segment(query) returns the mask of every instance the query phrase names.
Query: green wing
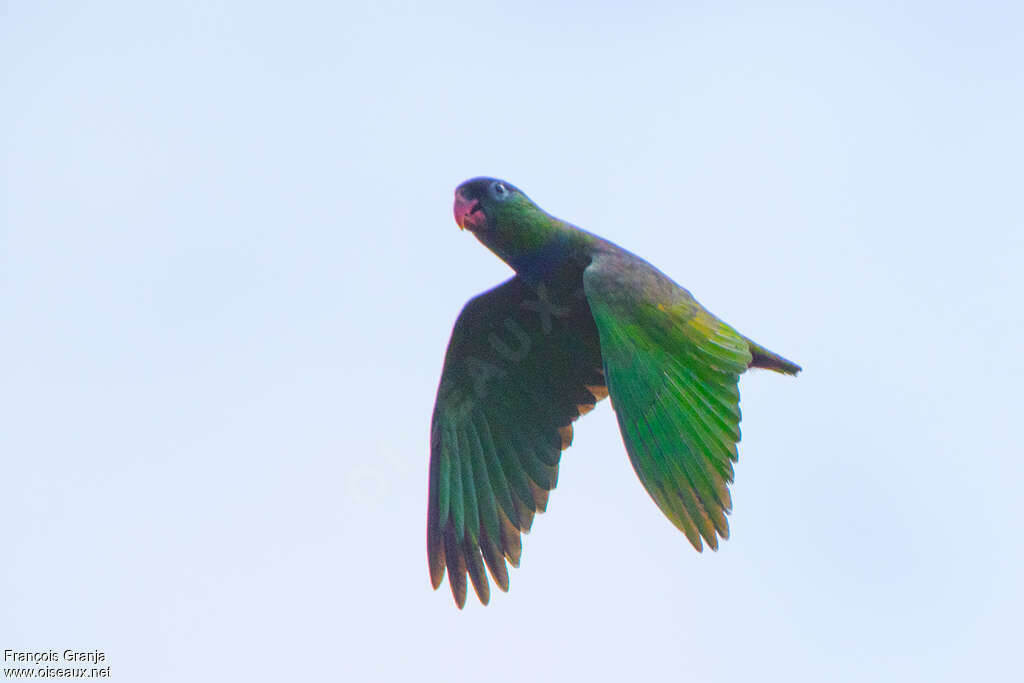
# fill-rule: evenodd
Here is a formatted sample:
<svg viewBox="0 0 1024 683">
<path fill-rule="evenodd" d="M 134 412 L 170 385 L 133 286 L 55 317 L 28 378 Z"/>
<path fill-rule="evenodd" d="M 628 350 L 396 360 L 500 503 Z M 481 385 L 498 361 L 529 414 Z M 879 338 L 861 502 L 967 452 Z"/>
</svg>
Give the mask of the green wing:
<svg viewBox="0 0 1024 683">
<path fill-rule="evenodd" d="M 740 431 L 738 378 L 751 362 L 750 346 L 742 336 L 701 307 L 690 294 L 642 260 L 627 254 L 600 254 L 584 272 L 584 289 L 599 332 L 608 389 L 631 462 L 644 486 L 666 516 L 685 534 L 699 552 L 702 548 L 702 537 L 712 549 L 717 549 L 717 536 L 728 538 L 726 514 L 732 506 L 727 485 L 732 482 Z"/>
<path fill-rule="evenodd" d="M 572 441 L 572 421 L 606 395 L 597 332 L 581 292 L 548 294 L 534 291 L 517 276 L 468 302 L 458 318 L 448 348 L 432 421 L 427 540 L 429 569 L 433 587 L 438 588 L 447 570 L 454 598 L 461 609 L 466 599 L 467 572 L 482 603 L 489 601 L 489 584 L 484 564 L 502 591 L 509 587 L 506 560 L 518 567 L 521 551 L 520 532 L 528 532 L 535 513 L 545 509 L 549 491 L 555 488 L 561 451 Z"/>
</svg>

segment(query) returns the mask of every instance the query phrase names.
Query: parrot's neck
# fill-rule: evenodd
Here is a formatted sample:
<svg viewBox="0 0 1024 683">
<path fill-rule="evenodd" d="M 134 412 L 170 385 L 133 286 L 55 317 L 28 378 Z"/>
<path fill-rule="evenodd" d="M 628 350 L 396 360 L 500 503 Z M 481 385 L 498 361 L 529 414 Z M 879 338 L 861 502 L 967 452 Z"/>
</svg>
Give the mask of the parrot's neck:
<svg viewBox="0 0 1024 683">
<path fill-rule="evenodd" d="M 591 260 L 596 237 L 558 219 L 550 218 L 550 220 L 533 222 L 514 231 L 493 231 L 477 234 L 478 239 L 511 267 L 528 283 L 534 286 L 545 284 L 552 286 L 570 285 L 579 280 L 583 270 Z"/>
</svg>

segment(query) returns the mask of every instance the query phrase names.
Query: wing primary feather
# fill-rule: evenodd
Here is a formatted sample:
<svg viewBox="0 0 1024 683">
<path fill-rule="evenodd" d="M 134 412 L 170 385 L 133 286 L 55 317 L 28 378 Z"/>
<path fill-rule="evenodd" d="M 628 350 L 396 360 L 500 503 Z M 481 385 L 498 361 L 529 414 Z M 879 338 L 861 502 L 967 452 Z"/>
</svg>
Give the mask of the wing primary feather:
<svg viewBox="0 0 1024 683">
<path fill-rule="evenodd" d="M 518 459 L 529 480 L 543 488 L 553 488 L 556 482 L 556 477 L 554 473 L 554 469 L 544 464 L 540 457 L 536 455 L 531 440 L 516 434 L 513 440 L 513 447 L 518 455 Z"/>
<path fill-rule="evenodd" d="M 436 520 L 438 529 L 443 528 L 449 519 L 451 496 L 451 482 L 450 478 L 451 462 L 450 458 L 445 456 L 443 450 L 443 444 L 444 424 L 436 421 L 432 430 L 432 443 L 431 474 L 433 478 L 436 469 L 437 498 L 436 505 L 431 505 L 437 516 Z"/>
<path fill-rule="evenodd" d="M 438 493 L 436 487 L 431 485 L 428 496 L 428 519 L 427 530 L 428 564 L 432 588 L 437 589 L 443 580 L 445 572 L 445 556 L 441 528 L 439 522 L 439 506 L 437 502 Z M 432 458 L 430 466 L 432 480 L 440 468 L 440 458 Z"/>
<path fill-rule="evenodd" d="M 738 404 L 725 402 L 722 398 L 709 391 L 706 386 L 695 378 L 692 373 L 673 367 L 673 380 L 678 384 L 683 384 L 692 389 L 694 399 L 705 406 L 707 412 L 716 423 L 716 431 L 720 431 L 730 439 L 729 443 L 740 441 L 741 435 L 738 424 L 740 417 Z M 735 417 L 735 422 L 726 419 L 725 414 Z M 737 382 L 739 377 L 733 377 L 732 382 Z"/>
<path fill-rule="evenodd" d="M 465 531 L 465 506 L 463 494 L 463 481 L 461 459 L 457 442 L 457 432 L 449 426 L 448 431 L 449 436 L 442 445 L 443 456 L 446 454 L 451 463 L 450 471 L 451 493 L 451 501 L 450 505 L 452 521 L 454 532 L 458 538 L 463 538 Z"/>
<path fill-rule="evenodd" d="M 694 522 L 700 534 L 712 550 L 717 550 L 717 540 L 716 531 L 704 508 L 692 486 L 680 486 L 675 492 L 676 496 L 682 501 L 683 505 L 690 517 Z"/>
<path fill-rule="evenodd" d="M 489 426 L 485 417 L 481 414 L 478 418 L 476 426 L 478 436 L 480 439 L 487 470 L 492 484 L 492 491 L 502 511 L 513 521 L 517 521 L 517 517 L 515 507 L 512 501 L 513 493 L 499 458 Z"/>
<path fill-rule="evenodd" d="M 664 490 L 663 483 L 654 477 L 655 472 L 663 471 L 650 447 L 640 436 L 638 424 L 630 420 L 626 424 L 626 432 L 629 437 L 626 442 L 627 450 L 634 462 L 634 469 L 648 493 L 666 516 L 687 538 L 698 551 L 703 550 L 698 529 L 683 507 L 674 503 L 672 497 Z"/>
<path fill-rule="evenodd" d="M 725 481 L 722 480 L 720 472 L 715 467 L 715 463 L 728 463 L 728 453 L 723 453 L 719 441 L 710 439 L 702 432 L 703 422 L 701 416 L 690 411 L 691 420 L 684 419 L 674 411 L 667 411 L 667 416 L 685 443 L 691 445 L 692 459 L 699 472 L 694 472 L 691 478 L 699 476 L 709 489 L 707 494 L 709 498 L 704 501 L 707 508 L 709 502 L 715 502 L 725 510 L 731 508 L 731 498 Z M 676 393 L 680 401 L 686 402 L 687 398 L 680 387 L 676 387 Z"/>
<path fill-rule="evenodd" d="M 461 609 L 465 606 L 467 584 L 466 579 L 466 564 L 459 545 L 454 536 L 453 528 L 449 526 L 444 533 L 445 555 L 450 586 L 457 606 Z"/>
<path fill-rule="evenodd" d="M 497 515 L 497 505 L 488 476 L 486 471 L 484 449 L 478 433 L 473 422 L 467 422 L 466 426 L 471 443 L 471 447 L 478 456 L 473 473 L 481 526 L 480 539 L 487 533 L 495 537 L 499 534 L 499 523 Z"/>
<path fill-rule="evenodd" d="M 499 515 L 501 522 L 501 545 L 503 553 L 513 567 L 519 567 L 521 556 L 521 539 L 519 527 L 513 523 L 510 519 L 499 511 Z"/>
<path fill-rule="evenodd" d="M 519 527 L 524 534 L 529 532 L 533 522 L 536 508 L 531 494 L 530 502 L 516 500 L 517 512 L 521 523 Z M 531 483 L 530 486 L 533 487 L 537 486 Z"/>
<path fill-rule="evenodd" d="M 479 508 L 474 481 L 471 444 L 464 427 L 458 430 L 457 444 L 460 455 L 462 488 L 465 526 L 464 538 L 470 539 L 474 544 L 478 538 L 480 526 Z"/>
<path fill-rule="evenodd" d="M 546 511 L 549 499 L 549 491 L 538 485 L 531 482 L 531 488 L 533 493 L 534 501 L 536 511 L 542 513 Z M 557 480 L 557 468 L 554 478 Z M 554 488 L 554 481 L 552 484 L 552 488 Z"/>
<path fill-rule="evenodd" d="M 675 483 L 676 495 L 680 496 L 688 512 L 712 548 L 717 550 L 717 540 L 713 529 L 708 539 L 709 523 L 717 531 L 728 527 L 721 508 L 716 488 L 703 469 L 704 454 L 700 453 L 691 435 L 681 430 L 682 426 L 666 400 L 662 400 L 652 408 L 653 425 L 649 419 L 647 425 L 654 443 L 666 454 L 663 459 Z"/>
<path fill-rule="evenodd" d="M 509 585 L 509 579 L 508 572 L 503 553 L 499 550 L 491 536 L 486 532 L 481 536 L 480 545 L 484 561 L 496 583 L 503 592 L 507 592 Z"/>
<path fill-rule="evenodd" d="M 684 387 L 676 387 L 679 400 L 689 408 L 690 420 L 673 418 L 688 440 L 703 451 L 705 457 L 701 459 L 709 476 L 712 476 L 709 467 L 714 468 L 724 479 L 716 489 L 719 493 L 719 501 L 728 509 L 732 504 L 725 484 L 732 480 L 733 469 L 731 462 L 736 459 L 736 446 L 719 433 L 715 432 L 706 419 L 694 406 L 693 400 Z"/>
<path fill-rule="evenodd" d="M 567 449 L 571 445 L 573 438 L 573 427 L 571 423 L 558 428 L 558 433 L 561 439 L 560 449 L 563 450 Z"/>
<path fill-rule="evenodd" d="M 662 440 L 649 421 L 644 419 L 642 424 L 648 435 L 647 439 L 641 439 L 645 443 L 650 444 L 650 450 L 657 452 L 661 456 L 656 458 L 661 464 L 662 471 L 674 481 L 675 485 L 670 493 L 675 495 L 682 503 L 686 512 L 708 544 L 713 550 L 717 550 L 717 537 L 713 526 L 700 502 L 694 483 L 690 478 L 685 465 L 679 465 L 680 458 L 674 458 L 663 450 Z"/>
<path fill-rule="evenodd" d="M 669 498 L 662 490 L 660 482 L 656 478 L 656 473 L 662 470 L 640 434 L 637 421 L 641 418 L 633 414 L 642 410 L 631 383 L 624 378 L 622 382 L 616 385 L 616 394 L 612 399 L 625 444 L 635 472 L 643 485 L 658 506 L 674 525 L 681 530 L 696 548 L 700 543 L 699 535 L 691 520 L 687 519 L 685 512 L 671 502 Z"/>
<path fill-rule="evenodd" d="M 533 505 L 533 496 L 529 483 L 529 478 L 519 464 L 520 458 L 513 448 L 508 439 L 494 440 L 495 445 L 502 450 L 503 455 L 501 459 L 503 470 L 507 476 L 511 488 L 514 494 L 513 501 L 518 519 L 510 515 L 510 519 L 514 519 L 518 528 L 529 528 L 529 524 L 522 516 L 522 503 Z"/>
<path fill-rule="evenodd" d="M 550 470 L 559 464 L 562 449 L 562 441 L 557 429 L 546 433 L 531 421 L 523 425 L 523 436 L 524 454 L 528 453 L 537 462 L 533 466 L 540 477 L 544 478 L 550 475 Z M 543 485 L 543 482 L 535 478 L 534 480 Z M 528 470 L 532 479 L 533 474 Z"/>
<path fill-rule="evenodd" d="M 706 402 L 702 402 L 699 397 L 695 396 L 692 387 L 698 383 L 692 377 L 678 376 L 674 377 L 670 375 L 668 378 L 675 391 L 687 405 L 692 415 L 699 420 L 703 432 L 720 447 L 715 452 L 720 450 L 724 453 L 726 460 L 735 461 L 737 454 L 735 443 L 739 441 L 739 432 L 737 428 L 731 428 L 726 431 L 722 430 L 725 425 L 723 419 L 712 411 Z"/>
<path fill-rule="evenodd" d="M 475 541 L 471 542 L 467 539 L 463 547 L 466 560 L 466 565 L 475 591 L 481 603 L 485 605 L 488 604 L 490 595 L 488 578 L 481 557 L 481 553 Z"/>
</svg>

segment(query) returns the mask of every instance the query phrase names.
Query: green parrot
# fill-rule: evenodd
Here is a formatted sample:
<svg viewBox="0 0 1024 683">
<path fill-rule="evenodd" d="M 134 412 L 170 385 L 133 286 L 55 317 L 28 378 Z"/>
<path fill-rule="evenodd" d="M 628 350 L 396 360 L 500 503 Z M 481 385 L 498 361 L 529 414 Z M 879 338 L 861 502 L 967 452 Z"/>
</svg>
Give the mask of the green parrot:
<svg viewBox="0 0 1024 683">
<path fill-rule="evenodd" d="M 458 608 L 465 606 L 468 574 L 480 602 L 487 604 L 491 593 L 486 569 L 502 591 L 509 589 L 508 564 L 519 567 L 522 533 L 529 531 L 535 514 L 545 510 L 550 492 L 556 485 L 561 452 L 572 443 L 573 421 L 609 395 L 633 469 L 656 504 L 698 551 L 728 537 L 729 490 L 740 437 L 738 378 L 749 366 L 795 375 L 801 367 L 753 342 L 707 311 L 685 290 L 646 261 L 612 243 L 546 213 L 517 188 L 505 181 L 481 177 L 464 182 L 455 190 L 454 220 L 515 270 L 516 276 L 468 301 L 457 319 L 447 350 L 431 425 L 427 535 L 429 574 L 435 590 L 447 575 Z"/>
</svg>

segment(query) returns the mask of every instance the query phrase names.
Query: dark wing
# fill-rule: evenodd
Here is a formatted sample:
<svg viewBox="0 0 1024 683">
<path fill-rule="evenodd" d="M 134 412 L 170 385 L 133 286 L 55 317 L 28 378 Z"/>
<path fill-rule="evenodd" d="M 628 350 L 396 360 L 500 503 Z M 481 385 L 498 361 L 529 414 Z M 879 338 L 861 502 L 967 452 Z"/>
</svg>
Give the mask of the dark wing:
<svg viewBox="0 0 1024 683">
<path fill-rule="evenodd" d="M 702 550 L 701 537 L 715 550 L 718 536 L 728 538 L 726 514 L 732 505 L 727 485 L 732 482 L 740 431 L 738 379 L 752 361 L 749 345 L 741 335 L 700 306 L 689 293 L 643 261 L 632 256 L 607 254 L 595 259 L 582 275 L 586 294 L 599 332 L 608 388 L 630 459 L 640 480 L 665 515 L 685 534 L 697 550 Z"/>
<path fill-rule="evenodd" d="M 529 530 L 535 513 L 545 510 L 549 492 L 556 484 L 561 451 L 572 442 L 572 421 L 606 395 L 597 333 L 582 291 L 550 293 L 531 289 L 517 276 L 469 301 L 458 318 L 449 343 L 432 420 L 427 539 L 430 576 L 435 589 L 441 584 L 446 568 L 457 606 L 465 605 L 467 571 L 479 598 L 485 605 L 489 599 L 489 585 L 484 564 L 502 591 L 509 587 L 506 560 L 518 567 L 521 550 L 520 533 Z"/>
</svg>

